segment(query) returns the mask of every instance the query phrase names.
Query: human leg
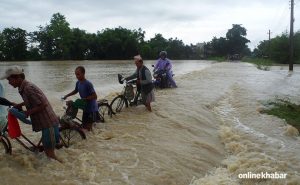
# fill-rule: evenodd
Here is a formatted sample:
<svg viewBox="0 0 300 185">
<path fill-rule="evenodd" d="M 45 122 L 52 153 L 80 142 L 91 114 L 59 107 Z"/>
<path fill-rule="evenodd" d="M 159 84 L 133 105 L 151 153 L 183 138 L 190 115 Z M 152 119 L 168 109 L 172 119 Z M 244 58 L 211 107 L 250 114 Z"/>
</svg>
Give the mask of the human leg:
<svg viewBox="0 0 300 185">
<path fill-rule="evenodd" d="M 49 128 L 46 128 L 42 130 L 42 142 L 46 156 L 53 159 L 58 160 L 56 161 L 63 162 L 57 158 L 55 154 L 55 147 L 59 142 L 59 130 L 57 125 Z"/>
<path fill-rule="evenodd" d="M 82 119 L 82 127 L 87 130 L 90 131 L 92 130 L 93 118 L 93 114 L 90 112 L 83 112 Z"/>
<path fill-rule="evenodd" d="M 151 103 L 151 102 L 155 101 L 154 91 L 153 90 L 151 91 L 147 94 L 146 94 L 142 92 L 142 100 L 144 104 L 148 111 L 152 112 Z"/>
</svg>

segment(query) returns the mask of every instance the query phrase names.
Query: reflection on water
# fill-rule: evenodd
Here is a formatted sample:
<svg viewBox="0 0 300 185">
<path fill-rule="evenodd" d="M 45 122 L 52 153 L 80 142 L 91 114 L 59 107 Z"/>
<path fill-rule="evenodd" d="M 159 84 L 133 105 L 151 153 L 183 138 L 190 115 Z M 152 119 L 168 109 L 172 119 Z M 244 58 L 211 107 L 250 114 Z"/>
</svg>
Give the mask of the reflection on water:
<svg viewBox="0 0 300 185">
<path fill-rule="evenodd" d="M 129 60 L 121 60 L 117 61 L 46 61 L 12 62 L 0 62 L 0 75 L 4 73 L 6 67 L 10 65 L 19 65 L 24 68 L 25 72 L 26 78 L 34 83 L 42 89 L 46 94 L 48 96 L 55 98 L 59 98 L 66 93 L 74 89 L 76 80 L 74 73 L 75 68 L 79 65 L 83 65 L 86 69 L 86 78 L 90 80 L 94 85 L 97 92 L 101 96 L 107 95 L 110 92 L 115 90 L 119 86 L 117 80 L 117 74 L 129 75 L 134 72 L 135 68 L 134 62 Z M 208 61 L 190 61 L 182 60 L 180 61 L 173 61 L 174 65 L 173 66 L 175 75 L 180 75 L 196 69 L 203 69 L 212 63 Z M 6 90 L 6 95 L 8 98 L 20 100 L 16 90 L 15 90 L 5 82 L 2 82 Z M 157 61 L 145 61 L 145 65 L 150 69 L 152 69 L 151 65 Z"/>
</svg>

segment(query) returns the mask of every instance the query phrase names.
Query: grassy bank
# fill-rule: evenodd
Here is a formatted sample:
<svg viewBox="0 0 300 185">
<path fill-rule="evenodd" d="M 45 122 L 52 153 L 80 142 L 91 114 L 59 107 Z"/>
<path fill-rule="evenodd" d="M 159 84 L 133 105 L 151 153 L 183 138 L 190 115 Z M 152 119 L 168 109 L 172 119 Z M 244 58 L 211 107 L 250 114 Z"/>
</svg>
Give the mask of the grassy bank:
<svg viewBox="0 0 300 185">
<path fill-rule="evenodd" d="M 207 60 L 212 60 L 220 62 L 226 61 L 226 57 L 208 57 Z"/>
<path fill-rule="evenodd" d="M 274 62 L 273 61 L 269 59 L 253 58 L 247 58 L 245 57 L 241 60 L 244 62 L 246 62 L 251 63 L 256 65 L 258 69 L 263 70 L 270 70 L 270 66 L 272 66 Z"/>
<path fill-rule="evenodd" d="M 261 111 L 261 113 L 263 113 L 276 116 L 282 119 L 286 120 L 287 123 L 293 126 L 299 130 L 300 132 L 300 105 L 299 105 L 292 103 L 288 100 L 277 99 L 277 100 L 270 102 L 266 103 L 266 106 L 270 108 Z"/>
</svg>

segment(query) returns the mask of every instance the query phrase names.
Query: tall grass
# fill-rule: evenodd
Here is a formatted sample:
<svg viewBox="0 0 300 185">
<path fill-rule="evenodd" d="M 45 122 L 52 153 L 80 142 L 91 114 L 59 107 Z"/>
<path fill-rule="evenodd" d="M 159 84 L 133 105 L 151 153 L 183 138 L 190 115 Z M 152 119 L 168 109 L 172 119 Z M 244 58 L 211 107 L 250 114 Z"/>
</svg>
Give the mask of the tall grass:
<svg viewBox="0 0 300 185">
<path fill-rule="evenodd" d="M 265 104 L 268 108 L 264 110 L 261 111 L 261 113 L 263 113 L 276 116 L 282 119 L 283 119 L 289 124 L 293 126 L 299 130 L 300 132 L 300 105 L 295 104 L 290 102 L 289 100 L 277 99 L 276 100 L 268 102 Z"/>
<path fill-rule="evenodd" d="M 247 62 L 250 63 L 255 64 L 258 69 L 267 71 L 271 69 L 270 68 L 273 64 L 274 62 L 273 61 L 269 59 L 255 58 L 248 58 L 244 57 L 242 60 L 243 62 Z"/>
</svg>

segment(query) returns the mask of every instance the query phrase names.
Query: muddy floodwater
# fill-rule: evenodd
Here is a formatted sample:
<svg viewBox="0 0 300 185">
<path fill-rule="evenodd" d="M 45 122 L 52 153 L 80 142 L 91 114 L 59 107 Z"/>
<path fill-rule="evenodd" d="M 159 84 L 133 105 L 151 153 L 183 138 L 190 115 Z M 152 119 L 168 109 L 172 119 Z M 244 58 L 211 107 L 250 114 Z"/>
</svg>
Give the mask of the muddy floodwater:
<svg viewBox="0 0 300 185">
<path fill-rule="evenodd" d="M 170 185 L 235 184 L 300 184 L 300 140 L 295 130 L 287 125 L 285 121 L 275 117 L 258 113 L 264 106 L 264 102 L 278 98 L 288 99 L 296 103 L 300 103 L 300 67 L 295 65 L 295 72 L 289 74 L 287 66 L 274 66 L 268 71 L 259 70 L 252 64 L 236 62 L 232 63 L 228 62 L 218 63 L 210 61 L 174 61 L 174 67 L 175 79 L 179 87 L 175 89 L 155 90 L 156 100 L 153 104 L 153 112 L 147 112 L 144 106 L 126 108 L 123 112 L 110 118 L 103 124 L 98 124 L 91 133 L 87 133 L 87 140 L 79 142 L 69 148 L 64 148 L 56 151 L 58 157 L 63 160 L 63 164 L 47 159 L 42 153 L 36 154 L 29 152 L 12 140 L 13 150 L 12 155 L 0 154 L 0 169 L 1 179 L 0 184 L 27 184 L 34 185 L 41 184 L 90 185 L 103 184 L 121 185 L 125 184 L 134 185 Z M 84 65 L 86 69 L 86 76 L 94 85 L 99 98 L 106 98 L 110 100 L 122 90 L 123 86 L 117 82 L 117 74 L 129 75 L 136 69 L 132 61 L 58 61 L 40 62 L 0 62 L 0 73 L 2 74 L 8 65 L 21 65 L 25 70 L 26 78 L 36 84 L 44 91 L 58 115 L 62 115 L 64 103 L 59 98 L 74 89 L 76 80 L 73 70 L 79 65 Z M 238 176 L 249 172 L 254 173 L 266 172 L 271 173 L 287 173 L 286 179 L 242 179 Z M 7 99 L 17 102 L 21 101 L 17 91 L 5 81 L 1 81 L 5 89 Z M 22 132 L 35 141 L 39 139 L 41 133 L 33 133 L 30 126 L 21 124 Z M 146 66 L 151 70 L 155 61 L 145 61 Z"/>
</svg>

